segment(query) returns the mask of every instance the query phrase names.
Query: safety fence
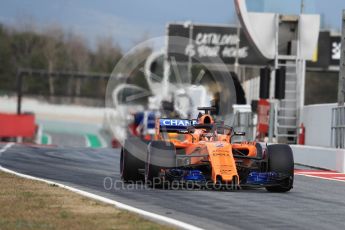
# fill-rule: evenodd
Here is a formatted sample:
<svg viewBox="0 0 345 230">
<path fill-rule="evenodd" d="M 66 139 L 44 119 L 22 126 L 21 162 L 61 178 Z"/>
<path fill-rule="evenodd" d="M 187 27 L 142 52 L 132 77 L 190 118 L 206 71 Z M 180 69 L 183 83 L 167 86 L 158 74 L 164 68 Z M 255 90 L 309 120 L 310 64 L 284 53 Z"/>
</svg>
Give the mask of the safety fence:
<svg viewBox="0 0 345 230">
<path fill-rule="evenodd" d="M 341 148 L 345 148 L 345 106 L 338 106 L 340 107 L 332 108 L 332 119 L 331 132 L 332 130 L 331 137 L 331 141 L 332 147 Z"/>
</svg>

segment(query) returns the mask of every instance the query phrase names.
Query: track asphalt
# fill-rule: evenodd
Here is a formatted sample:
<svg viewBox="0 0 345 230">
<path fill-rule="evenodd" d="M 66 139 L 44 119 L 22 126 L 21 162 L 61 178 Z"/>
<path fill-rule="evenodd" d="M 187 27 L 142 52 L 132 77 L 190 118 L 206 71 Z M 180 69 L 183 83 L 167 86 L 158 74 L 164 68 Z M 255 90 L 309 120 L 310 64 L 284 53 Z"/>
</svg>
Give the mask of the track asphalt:
<svg viewBox="0 0 345 230">
<path fill-rule="evenodd" d="M 74 147 L 57 147 L 18 145 L 16 144 L 7 149 L 0 156 L 0 166 L 29 175 L 51 180 L 103 196 L 144 210 L 163 215 L 207 229 L 345 229 L 345 183 L 341 181 L 335 181 L 298 175 L 295 176 L 294 189 L 287 193 L 280 194 L 267 192 L 263 189 L 258 189 L 234 191 L 203 191 L 167 190 L 149 189 L 144 186 L 122 185 L 119 175 L 119 169 L 120 151 L 115 149 L 98 149 Z M 1 143 L 0 150 L 7 144 Z"/>
</svg>

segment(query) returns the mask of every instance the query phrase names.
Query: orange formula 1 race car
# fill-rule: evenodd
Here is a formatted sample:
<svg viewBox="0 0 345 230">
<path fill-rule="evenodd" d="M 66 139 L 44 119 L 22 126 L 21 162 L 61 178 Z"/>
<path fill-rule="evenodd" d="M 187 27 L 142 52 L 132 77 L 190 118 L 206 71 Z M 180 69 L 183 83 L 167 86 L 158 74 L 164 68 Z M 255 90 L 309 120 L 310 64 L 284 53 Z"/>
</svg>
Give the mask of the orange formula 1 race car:
<svg viewBox="0 0 345 230">
<path fill-rule="evenodd" d="M 222 188 L 263 187 L 272 192 L 287 192 L 293 188 L 293 178 L 294 163 L 292 151 L 288 145 L 278 144 L 265 146 L 255 142 L 233 142 L 231 137 L 245 134 L 241 132 L 234 132 L 233 128 L 222 124 L 217 124 L 209 113 L 214 108 L 206 107 L 198 110 L 205 110 L 204 114 L 200 113 L 197 120 L 175 119 L 157 119 L 156 126 L 156 133 L 153 141 L 145 141 L 135 137 L 127 139 L 121 151 L 120 169 L 122 179 L 126 182 L 132 182 L 143 180 L 150 186 L 162 186 L 174 184 L 213 188 Z"/>
</svg>

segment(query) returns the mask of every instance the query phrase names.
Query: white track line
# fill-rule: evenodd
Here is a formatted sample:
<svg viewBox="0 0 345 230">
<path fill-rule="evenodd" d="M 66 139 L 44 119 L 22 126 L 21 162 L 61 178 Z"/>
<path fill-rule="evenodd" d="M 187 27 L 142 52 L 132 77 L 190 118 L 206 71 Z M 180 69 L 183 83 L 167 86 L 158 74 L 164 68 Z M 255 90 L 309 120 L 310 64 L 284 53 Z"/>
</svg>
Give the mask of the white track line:
<svg viewBox="0 0 345 230">
<path fill-rule="evenodd" d="M 314 178 L 327 180 L 334 181 L 345 182 L 345 180 L 336 179 L 332 178 L 328 178 L 324 177 L 316 176 L 305 174 L 295 174 L 297 175 L 309 177 Z"/>
<path fill-rule="evenodd" d="M 88 135 L 84 135 L 85 141 L 85 143 L 86 147 L 90 148 L 91 147 L 91 143 L 89 139 Z"/>
<path fill-rule="evenodd" d="M 10 173 L 23 178 L 44 182 L 48 184 L 55 185 L 68 190 L 89 198 L 93 199 L 109 204 L 116 206 L 118 208 L 126 210 L 149 218 L 169 224 L 173 225 L 180 228 L 190 230 L 202 230 L 202 228 L 197 227 L 187 223 L 173 219 L 168 217 L 153 213 L 124 204 L 104 197 L 94 194 L 78 189 L 58 183 L 52 181 L 31 176 L 16 172 L 12 170 L 7 169 L 0 166 L 0 170 L 5 172 Z"/>
<path fill-rule="evenodd" d="M 294 174 L 307 175 L 316 175 L 320 174 L 333 175 L 340 175 L 343 173 L 335 172 L 329 172 L 325 171 L 323 172 L 297 172 Z"/>
<path fill-rule="evenodd" d="M 101 134 L 97 134 L 97 138 L 98 137 L 100 141 L 102 146 L 100 147 L 105 148 L 108 146 L 106 142 L 102 136 Z"/>
<path fill-rule="evenodd" d="M 0 157 L 2 153 L 3 153 L 13 146 L 15 143 L 10 142 L 12 143 L 8 143 L 1 149 L 0 150 Z"/>
<path fill-rule="evenodd" d="M 35 141 L 37 144 L 42 144 L 43 127 L 42 125 L 38 125 L 38 128 Z"/>
<path fill-rule="evenodd" d="M 46 133 L 43 135 L 46 135 L 47 139 L 47 145 L 51 145 L 52 143 L 52 136 Z"/>
</svg>

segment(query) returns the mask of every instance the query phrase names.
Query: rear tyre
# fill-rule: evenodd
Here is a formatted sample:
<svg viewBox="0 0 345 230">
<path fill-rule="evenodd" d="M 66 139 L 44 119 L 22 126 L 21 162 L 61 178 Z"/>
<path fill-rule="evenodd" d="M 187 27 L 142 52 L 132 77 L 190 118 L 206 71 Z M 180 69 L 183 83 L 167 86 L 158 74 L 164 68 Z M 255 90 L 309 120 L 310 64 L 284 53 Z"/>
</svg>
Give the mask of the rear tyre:
<svg viewBox="0 0 345 230">
<path fill-rule="evenodd" d="M 287 178 L 281 181 L 281 184 L 277 186 L 270 186 L 266 187 L 267 190 L 271 192 L 285 192 L 289 191 L 293 188 L 294 174 L 294 162 L 292 149 L 288 145 L 280 144 L 277 144 L 273 145 L 269 145 L 268 148 L 268 171 L 275 172 L 287 176 Z"/>
<path fill-rule="evenodd" d="M 147 160 L 145 166 L 145 181 L 148 186 L 153 187 L 157 187 L 161 188 L 165 183 L 165 178 L 160 175 L 161 171 L 165 169 L 172 168 L 176 167 L 176 150 L 174 144 L 169 142 L 161 141 L 152 141 L 148 146 L 147 156 Z"/>
<path fill-rule="evenodd" d="M 123 181 L 127 183 L 130 182 L 134 182 L 144 180 L 144 175 L 139 173 L 139 169 L 144 169 L 145 167 L 146 151 L 147 147 L 147 143 L 142 140 L 135 138 L 128 138 L 125 142 L 124 146 L 121 148 L 120 169 L 121 177 Z"/>
</svg>

